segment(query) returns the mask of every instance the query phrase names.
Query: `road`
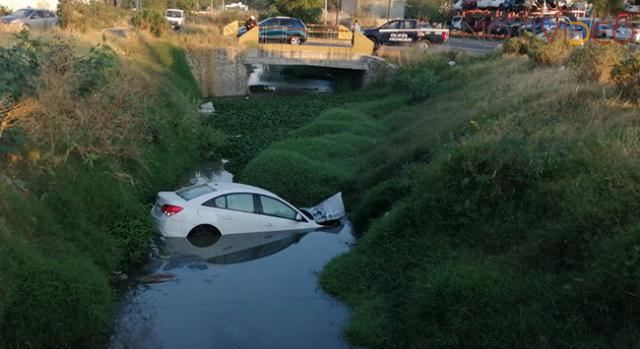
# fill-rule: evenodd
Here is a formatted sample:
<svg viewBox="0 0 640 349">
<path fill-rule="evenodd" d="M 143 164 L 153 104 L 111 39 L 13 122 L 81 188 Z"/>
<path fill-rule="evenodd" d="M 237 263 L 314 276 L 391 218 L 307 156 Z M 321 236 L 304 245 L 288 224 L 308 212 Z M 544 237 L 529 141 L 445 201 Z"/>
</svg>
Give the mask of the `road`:
<svg viewBox="0 0 640 349">
<path fill-rule="evenodd" d="M 481 40 L 450 37 L 447 47 L 450 49 L 459 50 L 469 54 L 475 55 L 479 55 L 489 53 L 493 51 L 497 48 L 502 45 L 502 42 L 498 41 Z"/>
</svg>

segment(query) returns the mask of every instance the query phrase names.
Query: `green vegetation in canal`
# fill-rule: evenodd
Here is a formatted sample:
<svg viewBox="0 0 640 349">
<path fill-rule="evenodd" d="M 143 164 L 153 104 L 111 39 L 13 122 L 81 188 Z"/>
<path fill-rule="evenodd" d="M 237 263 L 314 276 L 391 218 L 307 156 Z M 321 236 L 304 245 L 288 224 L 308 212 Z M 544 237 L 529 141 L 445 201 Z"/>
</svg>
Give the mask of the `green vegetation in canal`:
<svg viewBox="0 0 640 349">
<path fill-rule="evenodd" d="M 202 146 L 221 144 L 220 135 L 202 127 L 193 98 L 200 94 L 189 71 L 183 52 L 174 46 L 160 41 L 115 42 L 85 51 L 66 41 L 40 41 L 21 34 L 12 47 L 0 49 L 0 66 L 5 67 L 0 74 L 0 121 L 4 121 L 0 140 L 0 342 L 2 348 L 36 348 L 93 346 L 102 341 L 110 326 L 114 296 L 115 271 L 124 270 L 147 259 L 151 231 L 148 203 L 157 191 L 173 187 L 178 177 L 205 152 L 217 150 Z M 124 45 L 129 55 L 121 55 Z"/>
<path fill-rule="evenodd" d="M 345 332 L 351 342 L 370 348 L 634 348 L 640 340 L 640 238 L 638 217 L 640 199 L 638 106 L 617 98 L 618 87 L 577 79 L 574 71 L 529 64 L 528 58 L 495 56 L 472 60 L 456 59 L 457 65 L 448 67 L 449 57 L 433 57 L 406 69 L 398 83 L 419 86 L 412 79 L 427 77 L 429 89 L 410 98 L 392 97 L 334 108 L 280 142 L 276 142 L 248 163 L 240 177 L 274 190 L 303 205 L 339 190 L 347 191 L 354 220 L 363 235 L 351 252 L 332 260 L 320 276 L 321 287 L 353 306 L 353 314 Z M 609 69 L 627 69 L 633 62 Z"/>
<path fill-rule="evenodd" d="M 388 93 L 386 88 L 379 91 L 370 91 L 354 92 L 332 95 L 261 96 L 237 98 L 217 98 L 213 101 L 216 108 L 216 114 L 211 120 L 210 126 L 222 131 L 227 135 L 227 142 L 222 152 L 232 162 L 226 167 L 233 172 L 240 172 L 249 161 L 273 142 L 286 138 L 295 130 L 308 124 L 324 111 L 333 107 L 361 101 L 375 99 Z"/>
</svg>

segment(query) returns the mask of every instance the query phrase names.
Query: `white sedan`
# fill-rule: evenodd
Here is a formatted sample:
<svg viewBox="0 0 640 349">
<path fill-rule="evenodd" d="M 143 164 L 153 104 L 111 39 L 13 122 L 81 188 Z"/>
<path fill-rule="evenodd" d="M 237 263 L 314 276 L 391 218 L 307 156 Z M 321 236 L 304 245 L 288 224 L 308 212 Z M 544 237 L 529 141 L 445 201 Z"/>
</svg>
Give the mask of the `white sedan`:
<svg viewBox="0 0 640 349">
<path fill-rule="evenodd" d="M 252 186 L 236 183 L 208 183 L 189 187 L 173 192 L 160 192 L 151 213 L 157 230 L 165 237 L 184 237 L 203 234 L 241 234 L 261 232 L 307 232 L 322 227 L 301 211 L 269 191 Z"/>
</svg>

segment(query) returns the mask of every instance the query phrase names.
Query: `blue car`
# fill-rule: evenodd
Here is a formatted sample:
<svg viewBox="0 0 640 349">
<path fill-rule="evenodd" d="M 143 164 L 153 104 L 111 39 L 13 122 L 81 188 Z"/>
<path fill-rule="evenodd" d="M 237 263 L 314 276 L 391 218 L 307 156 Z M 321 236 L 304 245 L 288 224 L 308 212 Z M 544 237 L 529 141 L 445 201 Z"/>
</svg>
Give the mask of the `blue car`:
<svg viewBox="0 0 640 349">
<path fill-rule="evenodd" d="M 283 17 L 270 17 L 258 23 L 259 31 L 259 41 L 262 43 L 271 42 L 288 43 L 294 45 L 298 45 L 304 43 L 307 39 L 307 28 L 303 21 L 297 18 Z M 246 32 L 246 28 L 242 27 L 238 33 L 238 37 L 242 35 Z"/>
</svg>

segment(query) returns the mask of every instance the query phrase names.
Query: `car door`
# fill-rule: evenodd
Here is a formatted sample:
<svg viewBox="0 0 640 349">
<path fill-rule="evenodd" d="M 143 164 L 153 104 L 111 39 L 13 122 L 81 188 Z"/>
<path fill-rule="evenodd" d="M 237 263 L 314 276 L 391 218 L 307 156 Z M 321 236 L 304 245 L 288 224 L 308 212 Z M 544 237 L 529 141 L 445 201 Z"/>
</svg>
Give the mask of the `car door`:
<svg viewBox="0 0 640 349">
<path fill-rule="evenodd" d="M 264 195 L 256 195 L 256 198 L 259 202 L 258 207 L 262 216 L 264 228 L 265 231 L 272 232 L 296 232 L 308 229 L 308 225 L 306 222 L 297 220 L 299 216 L 298 212 L 288 205 L 279 199 Z"/>
<path fill-rule="evenodd" d="M 213 224 L 221 230 L 222 234 L 231 234 L 252 233 L 264 231 L 264 224 L 261 215 L 257 214 L 253 194 L 249 193 L 233 193 L 220 196 L 206 202 L 198 208 L 197 213 L 200 219 Z"/>
<path fill-rule="evenodd" d="M 397 34 L 400 25 L 400 21 L 399 20 L 395 20 L 387 23 L 380 27 L 379 32 L 379 42 L 384 43 L 386 43 L 392 41 L 391 38 L 392 34 Z"/>
<path fill-rule="evenodd" d="M 273 32 L 277 19 L 269 19 L 264 21 L 259 24 L 259 38 L 260 42 L 265 42 L 269 41 L 272 32 Z"/>
<path fill-rule="evenodd" d="M 34 11 L 31 15 L 27 23 L 31 28 L 38 29 L 44 29 L 46 21 L 44 12 L 42 11 Z"/>
</svg>

